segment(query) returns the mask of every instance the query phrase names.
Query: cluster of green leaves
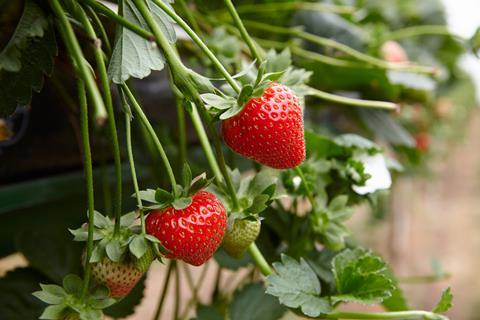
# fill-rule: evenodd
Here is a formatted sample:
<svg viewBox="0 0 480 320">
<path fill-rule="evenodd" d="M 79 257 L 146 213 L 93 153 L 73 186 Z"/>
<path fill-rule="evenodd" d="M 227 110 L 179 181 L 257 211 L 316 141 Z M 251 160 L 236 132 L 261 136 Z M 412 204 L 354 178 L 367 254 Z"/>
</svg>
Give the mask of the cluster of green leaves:
<svg viewBox="0 0 480 320">
<path fill-rule="evenodd" d="M 144 256 L 148 250 L 155 250 L 158 254 L 160 243 L 156 237 L 141 232 L 141 227 L 136 223 L 138 220 L 138 212 L 134 211 L 122 216 L 120 220 L 120 230 L 117 234 L 115 231 L 115 222 L 111 219 L 96 211 L 94 213 L 94 222 L 95 226 L 93 234 L 94 248 L 89 262 L 92 263 L 100 262 L 106 257 L 112 261 L 117 262 L 122 261 L 126 259 L 130 259 L 129 254 L 138 259 Z M 88 226 L 84 224 L 81 228 L 69 231 L 74 235 L 74 241 L 87 241 L 88 237 Z"/>
<path fill-rule="evenodd" d="M 42 313 L 39 319 L 73 319 L 77 317 L 82 320 L 94 320 L 102 318 L 103 315 L 102 310 L 114 304 L 116 300 L 109 297 L 109 292 L 108 288 L 101 286 L 93 289 L 86 300 L 83 300 L 81 296 L 82 294 L 83 282 L 80 277 L 73 275 L 67 275 L 63 281 L 63 286 L 41 284 L 41 291 L 34 292 L 33 295 L 45 303 L 49 304 Z"/>
<path fill-rule="evenodd" d="M 192 173 L 188 164 L 185 164 L 182 171 L 183 185 L 177 185 L 176 191 L 168 192 L 167 190 L 160 188 L 140 191 L 140 198 L 145 201 L 146 201 L 152 204 L 144 207 L 144 208 L 149 210 L 162 209 L 171 206 L 177 210 L 181 210 L 191 205 L 193 196 L 199 191 L 207 187 L 214 179 L 207 179 L 205 174 L 198 176 L 194 179 L 192 179 Z"/>
</svg>

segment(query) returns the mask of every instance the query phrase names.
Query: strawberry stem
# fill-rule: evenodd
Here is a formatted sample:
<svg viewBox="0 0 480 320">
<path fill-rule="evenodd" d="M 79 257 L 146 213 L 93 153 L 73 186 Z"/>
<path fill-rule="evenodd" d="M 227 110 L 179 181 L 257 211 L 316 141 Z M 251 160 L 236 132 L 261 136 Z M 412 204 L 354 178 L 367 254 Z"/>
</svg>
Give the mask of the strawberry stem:
<svg viewBox="0 0 480 320">
<path fill-rule="evenodd" d="M 302 169 L 298 166 L 294 169 L 300 178 L 302 182 L 306 192 L 307 197 L 311 205 L 313 211 L 316 211 L 316 203 L 315 198 L 307 182 L 304 174 Z"/>
<path fill-rule="evenodd" d="M 152 320 L 156 320 L 160 319 L 161 312 L 163 308 L 164 303 L 167 293 L 172 272 L 174 271 L 174 262 L 173 260 L 169 263 L 168 267 L 164 282 L 164 284 L 161 291 L 160 297 L 155 314 L 152 319 Z"/>
<path fill-rule="evenodd" d="M 408 27 L 404 28 L 393 31 L 385 37 L 385 41 L 390 40 L 395 40 L 412 37 L 428 35 L 440 35 L 452 37 L 459 39 L 461 41 L 468 41 L 461 36 L 457 34 L 452 33 L 447 26 L 443 25 L 418 25 L 420 26 Z"/>
<path fill-rule="evenodd" d="M 83 148 L 84 162 L 84 168 L 86 184 L 88 208 L 88 229 L 87 248 L 85 270 L 84 279 L 81 298 L 84 299 L 88 293 L 89 283 L 91 272 L 91 264 L 89 263 L 93 250 L 94 217 L 94 192 L 93 181 L 92 164 L 91 151 L 89 139 L 89 130 L 87 101 L 85 89 L 85 86 L 82 80 L 78 80 L 78 92 L 80 108 L 80 118 Z"/>
<path fill-rule="evenodd" d="M 388 312 L 378 312 L 374 313 L 364 312 L 333 312 L 326 314 L 321 315 L 318 319 L 415 319 L 448 320 L 448 318 L 444 316 L 437 314 L 433 312 L 418 310 L 412 310 L 408 311 Z"/>
<path fill-rule="evenodd" d="M 49 0 L 50 6 L 58 19 L 58 29 L 60 34 L 73 62 L 74 66 L 79 77 L 85 82 L 86 90 L 91 100 L 94 112 L 93 116 L 97 124 L 102 124 L 107 116 L 103 100 L 92 74 L 87 65 L 79 43 L 76 37 L 71 24 L 67 16 L 58 0 Z"/>
<path fill-rule="evenodd" d="M 307 95 L 313 96 L 324 100 L 346 105 L 357 107 L 368 108 L 384 109 L 391 110 L 396 110 L 399 108 L 398 104 L 390 102 L 369 100 L 365 100 L 346 97 L 329 93 L 313 88 L 309 88 L 306 94 Z"/>
<path fill-rule="evenodd" d="M 256 45 L 253 41 L 251 37 L 250 37 L 231 0 L 223 0 L 235 24 L 239 30 L 243 39 L 246 43 L 253 56 L 257 60 L 257 64 L 259 67 L 263 59 L 263 57 L 261 53 L 258 49 Z"/>
<path fill-rule="evenodd" d="M 272 269 L 266 260 L 263 255 L 254 242 L 249 246 L 248 250 L 250 254 L 260 271 L 264 276 L 267 276 L 273 273 Z"/>
<path fill-rule="evenodd" d="M 181 172 L 184 165 L 187 161 L 187 141 L 186 134 L 185 113 L 185 109 L 183 105 L 183 101 L 177 96 L 176 101 L 177 116 L 178 132 L 178 141 L 179 145 L 178 162 L 178 171 L 176 172 Z M 188 185 L 184 187 L 189 187 Z"/>
<path fill-rule="evenodd" d="M 125 116 L 126 138 L 126 142 L 128 158 L 130 166 L 133 185 L 134 185 L 135 194 L 137 202 L 137 206 L 140 211 L 140 215 L 142 234 L 146 234 L 145 221 L 142 200 L 141 201 L 139 187 L 136 173 L 135 164 L 133 154 L 131 138 L 131 118 L 129 114 L 125 111 Z"/>
<path fill-rule="evenodd" d="M 116 181 L 114 213 L 115 219 L 115 234 L 118 234 L 120 230 L 120 220 L 122 209 L 122 171 L 121 158 L 114 112 L 113 107 L 112 97 L 110 89 L 110 84 L 107 73 L 106 65 L 101 47 L 96 45 L 94 40 L 97 39 L 97 35 L 83 9 L 78 5 L 77 16 L 84 27 L 87 34 L 93 41 L 92 41 L 94 53 L 99 76 L 103 90 L 103 95 L 108 117 L 109 134 L 113 150 L 115 177 Z"/>
<path fill-rule="evenodd" d="M 326 38 L 309 33 L 297 28 L 287 28 L 254 21 L 244 21 L 244 24 L 254 29 L 265 31 L 267 31 L 299 38 L 321 46 L 332 48 L 342 52 L 358 60 L 383 69 L 412 71 L 411 72 L 430 74 L 436 74 L 437 70 L 436 68 L 424 66 L 393 63 L 388 62 L 356 50 L 344 44 L 338 42 L 332 39 Z"/>
<path fill-rule="evenodd" d="M 214 175 L 215 178 L 218 183 L 222 183 L 222 174 L 218 164 L 213 153 L 213 150 L 207 135 L 204 128 L 196 107 L 194 103 L 190 103 L 190 108 L 186 109 L 188 110 L 194 127 L 205 155 Z"/>
<path fill-rule="evenodd" d="M 63 9 L 58 0 L 49 0 L 50 7 L 57 17 L 61 35 L 74 63 L 76 72 L 79 78 L 78 83 L 78 91 L 80 110 L 80 118 L 82 138 L 86 187 L 88 207 L 88 226 L 87 249 L 85 271 L 81 298 L 84 300 L 88 292 L 91 273 L 91 266 L 89 262 L 92 254 L 93 248 L 94 218 L 94 194 L 91 151 L 89 137 L 89 127 L 86 88 L 87 88 L 91 100 L 97 111 L 96 117 L 97 121 L 102 114 L 99 110 L 105 110 L 102 98 L 91 74 L 85 62 L 82 51 L 71 25 Z"/>
<path fill-rule="evenodd" d="M 163 162 L 166 168 L 167 172 L 172 188 L 173 193 L 177 195 L 179 194 L 174 174 L 168 158 L 162 145 L 152 126 L 149 121 L 138 102 L 127 85 L 121 84 L 121 89 L 126 95 L 128 99 L 131 103 L 135 111 L 140 118 L 140 120 L 146 128 L 148 133 L 151 137 L 157 150 L 160 155 Z"/>
</svg>

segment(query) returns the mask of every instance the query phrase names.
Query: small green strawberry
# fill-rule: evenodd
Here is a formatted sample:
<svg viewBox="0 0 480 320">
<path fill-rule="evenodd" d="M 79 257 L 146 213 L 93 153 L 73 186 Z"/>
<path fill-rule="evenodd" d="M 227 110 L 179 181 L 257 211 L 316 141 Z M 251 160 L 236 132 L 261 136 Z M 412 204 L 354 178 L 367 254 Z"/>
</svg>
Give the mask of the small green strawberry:
<svg viewBox="0 0 480 320">
<path fill-rule="evenodd" d="M 226 252 L 233 257 L 238 258 L 242 257 L 252 242 L 254 242 L 260 233 L 261 225 L 260 221 L 256 219 L 236 219 L 231 229 L 228 230 L 224 238 L 223 243 L 223 247 Z"/>
<path fill-rule="evenodd" d="M 148 271 L 149 268 L 152 263 L 157 257 L 154 250 L 149 246 L 147 250 L 144 254 L 139 260 L 135 256 L 133 259 L 134 264 L 136 269 L 144 273 Z"/>
</svg>

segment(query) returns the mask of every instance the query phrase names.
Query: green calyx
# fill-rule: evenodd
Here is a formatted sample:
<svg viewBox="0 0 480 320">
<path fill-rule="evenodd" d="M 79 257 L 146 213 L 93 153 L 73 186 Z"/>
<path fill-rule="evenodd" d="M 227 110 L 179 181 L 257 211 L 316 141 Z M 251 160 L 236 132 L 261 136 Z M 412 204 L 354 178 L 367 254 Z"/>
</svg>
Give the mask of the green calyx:
<svg viewBox="0 0 480 320">
<path fill-rule="evenodd" d="M 151 210 L 163 209 L 168 207 L 172 207 L 178 210 L 184 209 L 191 205 L 192 201 L 192 196 L 210 184 L 214 179 L 207 179 L 205 175 L 201 175 L 192 180 L 192 173 L 190 167 L 185 163 L 182 173 L 183 186 L 179 185 L 177 187 L 178 194 L 159 188 L 155 189 L 147 189 L 140 192 L 140 198 L 145 201 L 152 204 L 143 208 Z"/>
<path fill-rule="evenodd" d="M 266 59 L 261 63 L 257 70 L 254 63 L 248 66 L 238 75 L 234 77 L 239 79 L 242 84 L 242 88 L 238 94 L 229 88 L 224 87 L 224 92 L 218 90 L 214 93 L 207 93 L 200 95 L 206 107 L 214 116 L 218 116 L 221 121 L 232 117 L 240 113 L 247 101 L 253 98 L 262 96 L 266 88 L 274 82 L 278 82 L 287 86 L 300 95 L 308 91 L 305 84 L 309 79 L 312 73 L 302 69 L 296 69 L 291 66 L 291 55 L 289 50 L 285 49 L 280 54 L 271 49 L 267 55 Z"/>
<path fill-rule="evenodd" d="M 223 247 L 226 252 L 231 256 L 235 258 L 240 258 L 244 255 L 251 243 L 255 241 L 259 234 L 261 229 L 261 221 L 252 216 L 244 219 L 239 219 L 235 220 L 231 229 L 227 230 L 223 242 Z"/>
<path fill-rule="evenodd" d="M 111 261 L 120 262 L 131 257 L 136 259 L 140 259 L 145 255 L 152 250 L 156 253 L 159 253 L 160 242 L 153 236 L 141 233 L 141 227 L 136 223 L 138 216 L 136 211 L 123 215 L 120 221 L 120 232 L 115 233 L 115 224 L 113 220 L 95 211 L 95 224 L 93 237 L 94 241 L 94 246 L 92 254 L 88 263 L 96 263 L 102 261 L 103 258 L 108 257 Z M 88 237 L 88 226 L 85 225 L 80 228 L 73 230 L 69 230 L 74 236 L 74 241 L 86 241 Z"/>
<path fill-rule="evenodd" d="M 83 283 L 82 279 L 76 275 L 69 274 L 63 279 L 63 286 L 55 285 L 51 285 L 40 284 L 42 290 L 32 293 L 35 297 L 48 304 L 39 319 L 62 320 L 69 320 L 103 319 L 103 314 L 102 310 L 114 304 L 116 300 L 109 297 L 109 289 L 103 286 L 98 286 L 92 289 L 87 299 L 81 300 L 81 294 Z"/>
</svg>

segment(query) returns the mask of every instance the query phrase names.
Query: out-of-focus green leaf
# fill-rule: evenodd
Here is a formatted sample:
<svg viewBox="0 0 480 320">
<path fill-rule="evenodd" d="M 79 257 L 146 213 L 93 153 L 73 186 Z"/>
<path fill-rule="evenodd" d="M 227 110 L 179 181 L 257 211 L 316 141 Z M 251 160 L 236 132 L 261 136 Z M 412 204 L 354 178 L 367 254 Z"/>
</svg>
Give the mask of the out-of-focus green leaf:
<svg viewBox="0 0 480 320">
<path fill-rule="evenodd" d="M 233 301 L 230 307 L 230 320 L 273 320 L 280 319 L 287 309 L 279 304 L 277 299 L 265 293 L 265 289 L 262 284 L 258 283 L 249 284 L 239 290 L 234 294 Z"/>
</svg>

